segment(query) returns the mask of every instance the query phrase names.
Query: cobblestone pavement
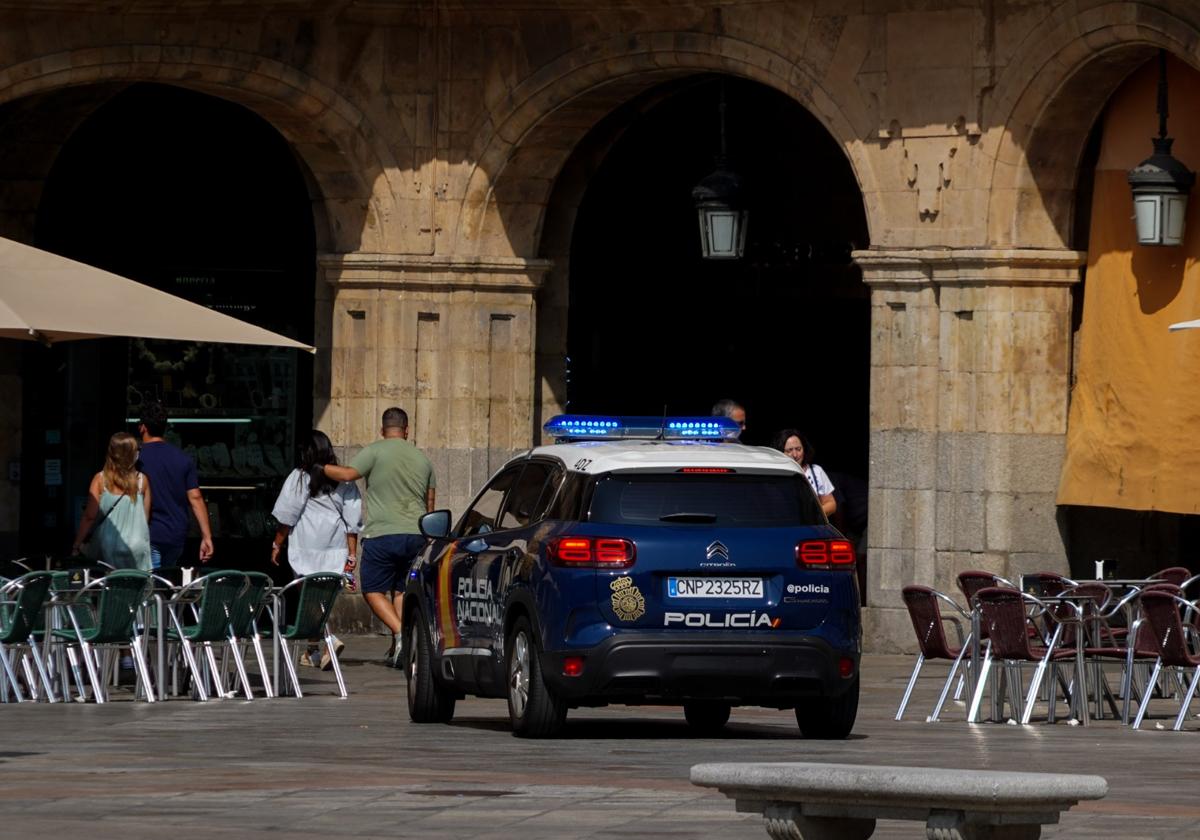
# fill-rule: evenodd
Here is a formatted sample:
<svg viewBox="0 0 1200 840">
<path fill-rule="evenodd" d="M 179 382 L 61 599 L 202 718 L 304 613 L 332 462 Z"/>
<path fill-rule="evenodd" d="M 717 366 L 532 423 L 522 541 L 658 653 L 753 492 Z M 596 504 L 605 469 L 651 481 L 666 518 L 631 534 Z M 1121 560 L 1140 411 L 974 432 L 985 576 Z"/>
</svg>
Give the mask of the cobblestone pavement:
<svg viewBox="0 0 1200 840">
<path fill-rule="evenodd" d="M 0 837 L 164 838 L 173 830 L 217 838 L 346 837 L 379 838 L 597 838 L 767 838 L 756 816 L 735 814 L 731 800 L 687 783 L 688 767 L 706 761 L 798 760 L 1099 773 L 1111 782 L 1108 799 L 1079 806 L 1042 834 L 1047 838 L 1160 838 L 1194 835 L 1200 808 L 1194 799 L 1198 732 L 1128 731 L 1107 720 L 1091 727 L 964 725 L 960 706 L 940 725 L 920 722 L 932 701 L 938 667 L 915 695 L 910 722 L 891 721 L 912 659 L 867 656 L 863 669 L 865 693 L 856 731 L 848 742 L 807 742 L 800 738 L 790 711 L 736 710 L 722 738 L 692 738 L 678 708 L 619 708 L 573 711 L 564 739 L 533 743 L 511 737 L 503 701 L 461 701 L 453 725 L 412 725 L 404 708 L 403 675 L 376 662 L 385 647 L 378 637 L 349 638 L 344 660 L 353 696 L 345 701 L 320 693 L 329 688 L 328 675 L 304 668 L 310 695 L 301 700 L 129 703 L 118 695 L 110 705 L 10 705 L 0 708 Z M 919 824 L 881 822 L 876 838 L 922 837 Z"/>
</svg>

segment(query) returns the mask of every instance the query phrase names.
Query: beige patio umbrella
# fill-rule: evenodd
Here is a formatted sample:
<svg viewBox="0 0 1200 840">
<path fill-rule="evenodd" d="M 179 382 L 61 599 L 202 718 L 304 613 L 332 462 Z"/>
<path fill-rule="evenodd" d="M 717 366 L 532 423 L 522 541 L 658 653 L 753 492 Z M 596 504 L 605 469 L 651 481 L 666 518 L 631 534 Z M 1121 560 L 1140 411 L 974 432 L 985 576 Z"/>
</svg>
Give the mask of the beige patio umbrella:
<svg viewBox="0 0 1200 840">
<path fill-rule="evenodd" d="M 63 341 L 103 337 L 129 337 L 288 347 L 313 352 L 313 347 L 115 274 L 13 241 L 0 237 L 0 338 L 33 340 L 48 344 Z"/>
</svg>

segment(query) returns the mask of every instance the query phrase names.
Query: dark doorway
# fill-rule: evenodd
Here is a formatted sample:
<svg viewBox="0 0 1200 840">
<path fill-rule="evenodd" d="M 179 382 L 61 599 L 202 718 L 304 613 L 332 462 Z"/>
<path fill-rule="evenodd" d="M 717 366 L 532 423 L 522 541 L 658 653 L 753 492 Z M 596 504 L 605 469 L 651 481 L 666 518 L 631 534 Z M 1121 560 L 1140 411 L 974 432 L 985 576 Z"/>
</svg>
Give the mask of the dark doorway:
<svg viewBox="0 0 1200 840">
<path fill-rule="evenodd" d="M 728 397 L 745 404 L 749 415 L 746 442 L 767 445 L 778 428 L 798 427 L 807 432 L 825 469 L 866 477 L 868 450 L 870 325 L 869 293 L 849 253 L 868 244 L 866 219 L 857 182 L 844 152 L 815 118 L 789 97 L 757 83 L 725 78 L 729 164 L 745 180 L 750 216 L 745 259 L 738 261 L 708 261 L 701 259 L 697 216 L 690 189 L 713 169 L 718 143 L 720 78 L 690 79 L 652 108 L 642 107 L 593 176 L 579 209 L 571 246 L 567 405 L 573 412 L 707 414 L 716 400 Z"/>
<path fill-rule="evenodd" d="M 306 342 L 312 341 L 316 242 L 310 196 L 302 170 L 286 140 L 267 122 L 245 108 L 222 99 L 171 86 L 138 83 L 115 94 L 78 127 L 64 145 L 46 182 L 36 224 L 36 246 L 112 271 Z M 139 407 L 151 398 L 164 401 L 173 418 L 171 438 L 196 458 L 217 542 L 217 554 L 226 564 L 246 566 L 270 537 L 269 510 L 292 460 L 296 435 L 311 428 L 312 364 L 307 354 L 273 349 L 116 339 L 26 350 L 22 541 L 27 552 L 60 551 L 69 546 L 90 476 L 102 465 L 108 436 L 120 429 L 134 430 Z"/>
</svg>

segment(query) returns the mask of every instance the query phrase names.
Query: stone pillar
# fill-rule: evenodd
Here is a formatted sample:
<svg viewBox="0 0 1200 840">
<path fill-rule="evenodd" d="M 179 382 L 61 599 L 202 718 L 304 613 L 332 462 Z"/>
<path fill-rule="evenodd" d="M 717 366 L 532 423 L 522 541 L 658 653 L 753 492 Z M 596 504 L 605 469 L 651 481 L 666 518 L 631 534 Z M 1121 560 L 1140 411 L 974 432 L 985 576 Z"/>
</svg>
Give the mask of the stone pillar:
<svg viewBox="0 0 1200 840">
<path fill-rule="evenodd" d="M 382 410 L 395 404 L 410 413 L 410 439 L 432 459 L 438 480 L 438 505 L 460 513 L 470 501 L 471 495 L 511 454 L 530 447 L 535 438 L 533 411 L 535 326 L 535 295 L 550 265 L 549 261 L 486 257 L 458 260 L 448 257 L 353 253 L 320 257 L 323 278 L 330 286 L 328 346 L 317 348 L 328 359 L 328 401 L 317 399 L 317 423 L 347 455 L 378 438 Z"/>
<path fill-rule="evenodd" d="M 954 249 L 903 251 L 859 251 L 854 255 L 872 292 L 872 335 L 868 606 L 863 618 L 867 649 L 879 652 L 916 649 L 911 626 L 900 597 L 902 587 L 914 582 L 956 594 L 956 574 L 972 567 L 1012 577 L 1031 571 L 1066 571 L 1066 556 L 1056 521 L 1055 497 L 1064 451 L 1070 381 L 1071 337 L 1071 286 L 1079 280 L 1085 253 L 1069 251 Z"/>
</svg>

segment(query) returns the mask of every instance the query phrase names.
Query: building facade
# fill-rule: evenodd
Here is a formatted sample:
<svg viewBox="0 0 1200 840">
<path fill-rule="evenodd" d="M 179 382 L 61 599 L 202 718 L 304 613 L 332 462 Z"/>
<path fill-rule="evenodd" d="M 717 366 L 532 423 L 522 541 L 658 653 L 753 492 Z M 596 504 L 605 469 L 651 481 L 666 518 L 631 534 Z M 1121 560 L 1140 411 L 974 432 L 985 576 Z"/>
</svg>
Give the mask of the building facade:
<svg viewBox="0 0 1200 840">
<path fill-rule="evenodd" d="M 754 381 L 750 420 L 823 429 L 835 455 L 869 487 L 867 643 L 879 651 L 907 645 L 911 636 L 899 589 L 912 581 L 951 591 L 957 572 L 980 567 L 1002 574 L 1068 569 L 1071 527 L 1057 499 L 1066 451 L 1077 331 L 1088 327 L 1079 288 L 1090 265 L 1087 244 L 1098 125 L 1115 92 L 1163 48 L 1184 68 L 1200 67 L 1200 5 L 1190 0 L 589 0 L 380 0 L 193 3 L 46 1 L 0 4 L 0 235 L 49 247 L 78 202 L 62 158 L 104 108 L 120 137 L 119 99 L 137 86 L 164 86 L 247 110 L 280 141 L 263 152 L 294 163 L 312 229 L 270 234 L 301 249 L 313 278 L 271 287 L 313 320 L 294 328 L 319 348 L 311 372 L 293 375 L 314 425 L 349 449 L 375 439 L 382 409 L 398 403 L 413 415 L 415 441 L 436 463 L 441 501 L 458 512 L 503 459 L 539 440 L 543 421 L 567 407 L 599 406 L 609 388 L 639 394 L 646 414 L 662 410 L 621 340 L 660 330 L 695 349 L 697 337 Z M 705 85 L 728 80 L 731 156 L 759 176 L 761 207 L 751 207 L 752 273 L 721 278 L 694 261 L 676 275 L 652 244 L 656 216 L 696 225 L 686 189 L 677 205 L 666 186 L 688 154 L 655 147 L 645 124 L 687 125 L 697 161 L 713 150 L 717 111 Z M 9 464 L 9 482 L 0 484 L 0 529 L 15 540 L 31 481 L 50 474 L 31 449 L 29 350 L 4 347 L 0 359 L 0 454 Z M 206 188 L 189 173 L 198 158 L 174 157 L 145 179 L 176 197 L 155 214 L 170 214 Z M 802 308 L 755 357 L 761 315 L 775 300 Z M 738 394 L 736 378 L 719 378 L 686 409 Z M 704 354 L 686 352 L 661 369 L 662 378 L 705 365 Z M 188 361 L 147 361 L 160 384 Z M 820 332 L 825 305 L 842 308 L 835 332 Z M 264 219 L 251 214 L 237 224 L 250 243 Z M 1140 498 L 1129 510 L 1189 512 Z M 764 175 L 760 160 L 776 161 L 778 185 Z M 137 125 L 153 125 L 156 111 L 148 104 Z M 1129 218 L 1116 198 L 1102 212 Z M 210 209 L 234 198 L 206 196 Z"/>
</svg>

